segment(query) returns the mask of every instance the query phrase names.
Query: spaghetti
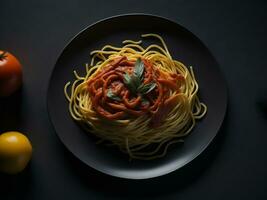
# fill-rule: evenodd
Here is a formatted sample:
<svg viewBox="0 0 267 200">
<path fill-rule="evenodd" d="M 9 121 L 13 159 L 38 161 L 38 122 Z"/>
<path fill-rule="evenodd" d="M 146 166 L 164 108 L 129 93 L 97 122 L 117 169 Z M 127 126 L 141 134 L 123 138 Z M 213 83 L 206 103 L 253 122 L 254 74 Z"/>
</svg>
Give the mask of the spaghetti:
<svg viewBox="0 0 267 200">
<path fill-rule="evenodd" d="M 69 82 L 65 85 L 64 91 L 69 103 L 69 110 L 73 119 L 81 123 L 85 128 L 89 132 L 94 134 L 109 145 L 116 145 L 121 151 L 126 153 L 132 158 L 148 160 L 164 156 L 169 146 L 174 143 L 182 141 L 183 137 L 189 134 L 195 125 L 195 120 L 203 117 L 207 110 L 206 105 L 200 101 L 197 95 L 198 89 L 198 85 L 194 75 L 192 67 L 188 68 L 182 63 L 176 60 L 173 60 L 163 39 L 158 34 L 143 34 L 142 38 L 153 37 L 157 39 L 161 42 L 161 46 L 153 43 L 146 48 L 141 47 L 142 41 L 125 40 L 122 47 L 116 47 L 109 45 L 104 46 L 101 50 L 96 50 L 91 52 L 92 57 L 90 66 L 86 65 L 86 76 L 79 76 L 75 70 L 74 73 L 76 79 L 73 83 Z"/>
</svg>

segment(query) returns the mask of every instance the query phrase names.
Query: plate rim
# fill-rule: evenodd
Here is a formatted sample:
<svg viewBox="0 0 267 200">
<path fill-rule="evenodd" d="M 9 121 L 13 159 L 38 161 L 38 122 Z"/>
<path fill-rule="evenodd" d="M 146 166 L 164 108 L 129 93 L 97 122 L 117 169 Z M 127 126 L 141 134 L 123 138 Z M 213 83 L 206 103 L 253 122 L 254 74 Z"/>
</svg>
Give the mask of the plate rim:
<svg viewBox="0 0 267 200">
<path fill-rule="evenodd" d="M 226 115 L 228 108 L 228 86 L 225 77 L 217 60 L 206 45 L 205 43 L 200 40 L 200 38 L 183 25 L 167 17 L 162 17 L 164 16 L 154 14 L 146 13 L 127 13 L 115 15 L 100 19 L 88 25 L 72 36 L 65 45 L 61 48 L 51 71 L 49 77 L 46 90 L 46 108 L 48 115 L 49 120 L 52 125 L 53 129 L 60 141 L 68 151 L 75 157 L 87 166 L 97 171 L 110 176 L 119 178 L 137 180 L 150 179 L 163 176 L 171 173 L 184 167 L 196 159 L 199 155 L 203 153 L 215 138 L 220 130 L 225 120 Z M 69 45 L 82 33 L 100 23 L 111 20 L 111 19 L 125 17 L 129 17 L 133 17 L 135 16 L 152 17 L 156 18 L 170 22 L 176 26 L 178 26 L 182 29 L 191 34 L 191 36 L 195 38 L 199 42 L 200 42 L 207 51 L 212 57 L 217 65 L 216 67 L 220 74 L 222 79 L 225 90 L 225 101 L 224 105 L 225 107 L 224 112 L 222 116 L 222 120 L 220 122 L 217 127 L 216 133 L 210 137 L 206 144 L 196 153 L 191 156 L 191 158 L 179 165 L 167 171 L 163 171 L 160 173 L 148 176 L 138 177 L 123 175 L 115 174 L 110 172 L 106 170 L 100 169 L 94 166 L 90 165 L 83 159 L 82 159 L 67 147 L 57 130 L 52 118 L 49 107 L 49 92 L 51 85 L 51 81 L 55 68 L 59 61 L 62 55 Z"/>
</svg>

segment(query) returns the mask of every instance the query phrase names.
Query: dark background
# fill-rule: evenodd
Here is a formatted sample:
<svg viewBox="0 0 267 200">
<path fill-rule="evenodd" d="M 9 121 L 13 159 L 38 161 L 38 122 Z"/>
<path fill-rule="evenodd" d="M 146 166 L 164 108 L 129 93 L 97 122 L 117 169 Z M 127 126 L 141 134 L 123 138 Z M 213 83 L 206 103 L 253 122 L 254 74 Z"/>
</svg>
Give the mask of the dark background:
<svg viewBox="0 0 267 200">
<path fill-rule="evenodd" d="M 267 68 L 267 19 L 267 3 L 258 0 L 250 1 L 194 1 L 190 0 L 170 1 L 134 1 L 130 0 L 118 1 L 91 0 L 77 1 L 54 1 L 50 0 L 42 1 L 15 1 L 9 0 L 0 2 L 0 49 L 10 51 L 18 57 L 23 65 L 24 81 L 23 88 L 16 94 L 10 98 L 0 100 L 0 132 L 11 130 L 17 130 L 26 134 L 30 139 L 34 149 L 32 161 L 24 172 L 16 176 L 9 176 L 0 174 L 0 199 L 127 199 L 257 199 L 267 199 L 267 86 L 266 82 Z M 56 60 L 63 47 L 77 32 L 100 19 L 114 15 L 135 12 L 141 12 L 160 15 L 171 19 L 184 26 L 198 36 L 212 52 L 219 63 L 228 85 L 229 91 L 229 103 L 228 110 L 224 125 L 215 140 L 203 154 L 183 169 L 159 178 L 140 181 L 134 181 L 115 178 L 101 174 L 85 166 L 70 154 L 59 141 L 48 118 L 46 107 L 46 91 L 49 78 Z"/>
</svg>

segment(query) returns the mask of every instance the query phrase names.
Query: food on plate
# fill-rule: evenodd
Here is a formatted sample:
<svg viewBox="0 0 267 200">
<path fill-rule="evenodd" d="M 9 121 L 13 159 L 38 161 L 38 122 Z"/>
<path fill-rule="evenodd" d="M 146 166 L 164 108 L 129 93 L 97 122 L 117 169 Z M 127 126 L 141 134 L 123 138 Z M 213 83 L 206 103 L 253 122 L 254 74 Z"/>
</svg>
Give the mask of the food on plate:
<svg viewBox="0 0 267 200">
<path fill-rule="evenodd" d="M 22 67 L 20 63 L 17 58 L 10 53 L 5 51 L 0 51 L 0 98 L 1 96 L 3 97 L 8 96 L 14 93 L 21 86 L 22 82 Z"/>
<path fill-rule="evenodd" d="M 199 100 L 198 93 L 198 84 L 195 78 L 192 67 L 187 68 L 183 63 L 177 60 L 173 59 L 162 37 L 156 34 L 145 34 L 141 37 L 155 40 L 155 42 L 143 48 L 142 41 L 125 40 L 122 47 L 107 45 L 99 50 L 95 50 L 91 52 L 92 57 L 90 65 L 86 65 L 86 71 L 84 76 L 80 75 L 74 70 L 76 81 L 66 83 L 64 90 L 66 97 L 69 102 L 69 112 L 74 120 L 80 122 L 85 129 L 99 138 L 101 142 L 112 146 L 116 146 L 123 152 L 128 154 L 131 159 L 141 159 L 148 160 L 164 156 L 169 146 L 174 143 L 181 142 L 186 135 L 194 128 L 196 121 L 204 116 L 207 110 L 207 106 Z"/>
<path fill-rule="evenodd" d="M 12 174 L 16 174 L 24 170 L 31 158 L 32 154 L 32 146 L 30 142 L 26 136 L 21 133 L 14 131 L 9 131 L 11 132 L 7 132 L 0 135 L 0 171 L 5 173 Z"/>
</svg>

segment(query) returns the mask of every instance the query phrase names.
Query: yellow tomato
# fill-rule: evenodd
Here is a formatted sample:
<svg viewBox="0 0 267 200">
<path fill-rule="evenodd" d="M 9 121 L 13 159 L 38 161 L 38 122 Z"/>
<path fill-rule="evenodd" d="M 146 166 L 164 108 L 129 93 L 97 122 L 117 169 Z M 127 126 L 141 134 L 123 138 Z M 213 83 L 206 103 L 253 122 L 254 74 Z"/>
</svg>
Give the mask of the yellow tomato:
<svg viewBox="0 0 267 200">
<path fill-rule="evenodd" d="M 0 135 L 0 171 L 10 174 L 15 174 L 21 172 L 27 165 L 31 158 L 32 154 L 32 147 L 30 142 L 26 136 L 18 132 L 13 131 L 11 132 L 7 132 Z"/>
</svg>

